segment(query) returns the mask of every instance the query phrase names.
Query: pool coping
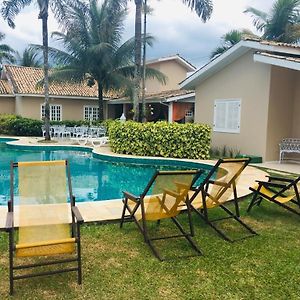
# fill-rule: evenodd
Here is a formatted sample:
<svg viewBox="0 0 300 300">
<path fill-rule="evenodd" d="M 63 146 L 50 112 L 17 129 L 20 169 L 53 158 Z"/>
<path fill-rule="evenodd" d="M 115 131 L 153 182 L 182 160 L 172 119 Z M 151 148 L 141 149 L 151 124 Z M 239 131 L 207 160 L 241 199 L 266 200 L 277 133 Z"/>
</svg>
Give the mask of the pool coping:
<svg viewBox="0 0 300 300">
<path fill-rule="evenodd" d="M 199 164 L 212 166 L 217 161 L 209 160 L 199 160 L 156 157 L 144 157 L 142 158 L 138 156 L 112 153 L 109 147 L 94 147 L 78 145 L 56 145 L 38 145 L 33 143 L 40 139 L 35 137 L 31 138 L 25 137 L 2 137 L 6 139 L 12 138 L 16 140 L 10 142 L 6 142 L 7 144 L 20 149 L 37 148 L 35 147 L 46 149 L 72 149 L 76 151 L 85 151 L 92 152 L 94 157 L 101 159 L 101 156 L 106 161 L 122 162 L 137 161 L 144 163 L 156 161 L 156 163 L 163 160 L 164 161 L 174 162 L 187 164 L 191 163 L 196 165 Z M 120 219 L 123 205 L 121 199 L 112 199 L 110 200 L 79 202 L 76 203 L 86 223 L 88 223 L 116 221 Z M 264 180 L 267 173 L 253 166 L 247 166 L 240 177 L 238 184 L 237 183 L 238 197 L 240 198 L 244 197 L 251 193 L 248 187 L 254 185 L 256 180 Z M 0 230 L 5 227 L 5 223 L 7 210 L 6 206 L 0 206 Z"/>
</svg>

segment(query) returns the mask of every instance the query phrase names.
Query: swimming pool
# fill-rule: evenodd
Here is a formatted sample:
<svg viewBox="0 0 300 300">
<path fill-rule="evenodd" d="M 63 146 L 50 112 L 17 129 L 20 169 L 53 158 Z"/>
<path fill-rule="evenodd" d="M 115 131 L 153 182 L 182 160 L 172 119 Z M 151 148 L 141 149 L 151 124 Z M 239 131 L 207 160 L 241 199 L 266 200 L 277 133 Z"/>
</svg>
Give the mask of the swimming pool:
<svg viewBox="0 0 300 300">
<path fill-rule="evenodd" d="M 146 184 L 157 169 L 166 170 L 200 168 L 209 170 L 210 166 L 202 164 L 191 163 L 179 161 L 157 160 L 153 160 L 135 159 L 130 162 L 121 162 L 120 158 L 114 158 L 110 157 L 110 161 L 108 161 L 94 157 L 91 149 L 81 149 L 61 147 L 56 148 L 42 147 L 30 147 L 29 149 L 24 147 L 17 148 L 6 144 L 8 140 L 0 138 L 0 205 L 5 205 L 9 199 L 10 173 L 10 160 L 15 162 L 22 161 L 61 160 L 68 159 L 70 163 L 72 181 L 73 193 L 79 202 L 114 199 L 121 199 L 123 190 L 128 190 L 135 194 L 140 194 L 144 189 Z"/>
</svg>

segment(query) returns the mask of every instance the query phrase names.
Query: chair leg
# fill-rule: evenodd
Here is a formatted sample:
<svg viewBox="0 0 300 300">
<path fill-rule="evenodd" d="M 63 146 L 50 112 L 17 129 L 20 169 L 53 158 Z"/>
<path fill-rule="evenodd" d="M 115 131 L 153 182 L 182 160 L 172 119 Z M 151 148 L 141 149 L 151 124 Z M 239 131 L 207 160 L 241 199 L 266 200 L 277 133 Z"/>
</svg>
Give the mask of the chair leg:
<svg viewBox="0 0 300 300">
<path fill-rule="evenodd" d="M 13 233 L 11 232 L 9 232 L 9 273 L 10 291 L 10 295 L 13 295 L 14 289 L 13 271 Z"/>
<path fill-rule="evenodd" d="M 120 222 L 120 228 L 124 227 L 123 226 L 125 216 L 126 210 L 126 208 L 128 200 L 126 197 L 124 200 L 123 198 L 123 202 L 124 204 L 123 209 Z"/>
<path fill-rule="evenodd" d="M 78 284 L 81 285 L 82 283 L 82 270 L 81 253 L 81 247 L 80 238 L 79 236 L 77 243 L 77 252 L 78 268 L 78 276 L 77 281 L 78 279 Z"/>
<path fill-rule="evenodd" d="M 255 204 L 258 204 L 259 206 L 262 200 L 262 198 L 260 197 L 256 197 L 258 196 L 258 192 L 254 192 L 253 197 L 247 209 L 248 214 L 252 208 Z M 258 201 L 256 201 L 257 199 Z M 259 201 L 259 204 L 258 203 Z"/>
<path fill-rule="evenodd" d="M 172 220 L 183 235 L 188 241 L 191 245 L 194 250 L 201 255 L 203 255 L 202 251 L 200 250 L 189 234 L 187 234 L 182 226 L 178 221 L 175 216 L 171 218 Z"/>
</svg>

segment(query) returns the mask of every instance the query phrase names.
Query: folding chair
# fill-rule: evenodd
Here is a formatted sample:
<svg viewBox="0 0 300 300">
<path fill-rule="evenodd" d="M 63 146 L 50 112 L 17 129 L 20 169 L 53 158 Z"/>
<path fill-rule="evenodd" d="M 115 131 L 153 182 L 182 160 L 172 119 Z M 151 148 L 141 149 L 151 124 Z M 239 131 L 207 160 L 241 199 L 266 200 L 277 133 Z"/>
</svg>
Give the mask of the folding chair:
<svg viewBox="0 0 300 300">
<path fill-rule="evenodd" d="M 248 207 L 247 212 L 251 212 L 250 211 L 254 205 L 260 205 L 263 199 L 265 199 L 278 205 L 300 216 L 300 211 L 298 211 L 294 208 L 286 204 L 288 203 L 295 204 L 298 209 L 300 209 L 300 201 L 299 190 L 298 185 L 300 181 L 300 175 L 297 179 L 270 176 L 268 176 L 268 182 L 262 181 L 257 181 L 257 186 L 248 188 L 253 192 L 254 192 L 253 197 Z"/>
<path fill-rule="evenodd" d="M 6 225 L 6 229 L 9 233 L 9 264 L 10 294 L 12 295 L 14 291 L 14 281 L 20 279 L 66 272 L 77 271 L 77 276 L 78 284 L 82 283 L 80 235 L 80 226 L 84 221 L 78 209 L 75 205 L 75 198 L 72 193 L 69 163 L 64 161 L 19 162 L 17 163 L 11 163 L 11 173 L 10 194 L 11 198 L 8 204 L 8 211 Z M 37 267 L 55 265 L 57 264 L 63 264 L 63 266 L 54 270 L 44 271 L 33 271 Z M 41 261 L 34 263 L 25 261 L 25 257 L 37 257 L 44 257 Z M 16 199 L 18 205 L 15 208 L 15 183 L 18 181 L 18 193 Z M 63 256 L 68 254 L 68 258 L 62 257 L 55 259 L 51 259 L 51 256 L 59 255 Z M 14 169 L 18 170 L 18 180 L 14 179 Z M 18 271 L 27 270 L 33 270 L 25 274 Z M 67 202 L 69 195 L 70 203 Z"/>
<path fill-rule="evenodd" d="M 192 247 L 197 253 L 197 255 L 202 255 L 201 251 L 192 239 L 193 233 L 193 227 L 191 220 L 191 212 L 189 202 L 187 200 L 188 193 L 191 187 L 203 171 L 197 170 L 199 171 L 157 171 L 150 180 L 143 192 L 140 196 L 136 196 L 128 192 L 124 191 L 124 197 L 123 201 L 124 205 L 121 220 L 120 227 L 122 227 L 125 220 L 134 220 L 139 229 L 144 236 L 144 240 L 149 246 L 152 251 L 157 258 L 162 261 L 163 259 L 155 247 L 153 242 L 158 240 L 185 237 Z M 166 236 L 150 236 L 147 221 L 155 221 L 159 224 L 161 219 L 167 219 L 170 218 L 179 230 L 181 234 Z M 186 209 L 188 214 L 189 228 L 190 232 L 187 232 L 179 222 L 176 217 L 183 209 Z M 127 211 L 129 212 L 129 216 L 125 216 Z"/>
<path fill-rule="evenodd" d="M 250 158 L 243 158 L 241 159 L 219 159 L 203 181 L 198 187 L 192 189 L 189 193 L 191 205 L 192 209 L 225 240 L 232 242 L 252 236 L 257 233 L 241 220 L 240 216 L 237 191 L 236 187 L 239 176 L 249 163 Z M 232 239 L 228 236 L 219 228 L 214 223 L 225 219 L 232 219 L 236 221 L 246 229 L 251 234 L 237 239 Z M 208 210 L 216 207 L 219 207 L 226 212 L 228 216 L 214 219 L 209 219 Z M 235 212 L 231 211 L 226 204 L 230 201 L 234 202 Z"/>
</svg>

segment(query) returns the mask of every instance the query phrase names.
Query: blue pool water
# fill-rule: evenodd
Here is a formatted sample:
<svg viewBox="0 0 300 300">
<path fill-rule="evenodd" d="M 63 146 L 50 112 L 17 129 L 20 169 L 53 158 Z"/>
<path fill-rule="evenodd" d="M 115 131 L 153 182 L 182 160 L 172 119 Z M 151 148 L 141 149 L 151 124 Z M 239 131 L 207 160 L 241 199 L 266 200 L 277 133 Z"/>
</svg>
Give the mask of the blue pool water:
<svg viewBox="0 0 300 300">
<path fill-rule="evenodd" d="M 147 183 L 156 170 L 192 169 L 190 164 L 177 166 L 175 162 L 169 162 L 165 161 L 164 165 L 160 165 L 144 164 L 139 164 L 105 161 L 101 159 L 94 158 L 92 153 L 88 151 L 72 150 L 61 149 L 55 150 L 42 150 L 40 146 L 36 151 L 33 147 L 29 150 L 20 149 L 6 145 L 6 139 L 0 139 L 0 205 L 5 205 L 9 199 L 10 189 L 10 162 L 27 161 L 56 160 L 61 160 L 68 159 L 70 163 L 73 192 L 77 201 L 89 201 L 113 199 L 118 199 L 122 197 L 122 191 L 127 190 L 137 195 L 142 193 Z M 198 164 L 193 164 L 193 168 L 199 168 Z M 204 168 L 209 169 L 208 165 L 202 165 Z"/>
</svg>

